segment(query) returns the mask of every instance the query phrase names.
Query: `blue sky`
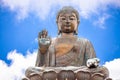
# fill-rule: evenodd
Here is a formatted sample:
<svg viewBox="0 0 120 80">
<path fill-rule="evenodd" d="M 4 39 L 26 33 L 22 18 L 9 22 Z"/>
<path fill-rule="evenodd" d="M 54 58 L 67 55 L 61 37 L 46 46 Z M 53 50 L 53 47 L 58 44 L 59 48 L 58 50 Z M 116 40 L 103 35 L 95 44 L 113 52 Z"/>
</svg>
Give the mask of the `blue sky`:
<svg viewBox="0 0 120 80">
<path fill-rule="evenodd" d="M 92 43 L 96 52 L 97 56 L 101 60 L 101 64 L 105 64 L 105 62 L 107 62 L 111 61 L 115 59 L 119 59 L 120 57 L 120 7 L 120 1 L 118 0 L 105 0 L 107 1 L 102 0 L 96 1 L 98 0 L 93 0 L 89 1 L 85 0 L 86 1 L 78 0 L 72 0 L 68 2 L 67 0 L 63 1 L 60 0 L 47 2 L 49 1 L 47 0 L 43 0 L 45 1 L 39 0 L 34 0 L 36 1 L 28 0 L 8 0 L 10 1 L 5 0 L 1 0 L 0 3 L 0 60 L 4 62 L 5 64 L 10 66 L 13 62 L 9 59 L 8 58 L 8 54 L 12 51 L 16 50 L 16 53 L 26 56 L 28 51 L 32 53 L 36 50 L 37 50 L 38 46 L 37 40 L 38 32 L 42 30 L 43 29 L 47 29 L 49 34 L 52 38 L 56 37 L 57 35 L 56 15 L 60 8 L 67 5 L 71 5 L 72 6 L 79 11 L 80 15 L 80 24 L 78 30 L 78 37 L 83 37 L 89 39 Z"/>
</svg>

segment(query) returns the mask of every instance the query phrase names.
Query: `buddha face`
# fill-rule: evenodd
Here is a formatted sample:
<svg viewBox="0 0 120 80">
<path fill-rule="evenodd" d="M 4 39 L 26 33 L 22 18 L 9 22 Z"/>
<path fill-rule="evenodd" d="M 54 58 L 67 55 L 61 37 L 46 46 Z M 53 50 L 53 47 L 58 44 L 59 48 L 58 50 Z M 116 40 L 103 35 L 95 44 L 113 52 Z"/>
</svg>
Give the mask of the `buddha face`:
<svg viewBox="0 0 120 80">
<path fill-rule="evenodd" d="M 77 30 L 78 22 L 77 18 L 75 13 L 71 12 L 63 12 L 65 13 L 61 13 L 58 18 L 58 26 L 59 30 L 63 33 L 72 33 Z"/>
</svg>

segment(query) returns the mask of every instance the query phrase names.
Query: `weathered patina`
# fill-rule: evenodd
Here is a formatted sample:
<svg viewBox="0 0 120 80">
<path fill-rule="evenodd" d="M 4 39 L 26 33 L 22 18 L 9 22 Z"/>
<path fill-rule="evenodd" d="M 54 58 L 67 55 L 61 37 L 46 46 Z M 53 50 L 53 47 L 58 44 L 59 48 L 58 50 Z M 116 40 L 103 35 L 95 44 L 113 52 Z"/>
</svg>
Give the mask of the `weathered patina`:
<svg viewBox="0 0 120 80">
<path fill-rule="evenodd" d="M 77 36 L 78 32 L 78 26 L 80 22 L 79 17 L 79 13 L 73 7 L 67 6 L 68 7 L 64 7 L 59 11 L 56 20 L 57 18 L 58 31 L 58 35 L 54 40 L 49 37 L 48 37 L 46 29 L 39 33 L 38 41 L 39 45 L 39 46 L 36 63 L 35 67 L 29 68 L 26 71 L 26 76 L 31 80 L 47 80 L 45 79 L 52 80 L 57 80 L 55 79 L 62 80 L 66 80 L 64 79 L 71 80 L 76 80 L 74 79 L 81 80 L 111 80 L 109 77 L 109 73 L 108 69 L 102 66 L 99 66 L 99 59 L 96 58 L 96 55 L 93 46 L 90 41 L 84 38 L 80 38 Z M 69 66 L 73 66 L 73 68 L 68 68 Z M 66 67 L 67 69 L 67 70 L 65 69 Z M 36 77 L 37 76 L 39 77 Z"/>
</svg>

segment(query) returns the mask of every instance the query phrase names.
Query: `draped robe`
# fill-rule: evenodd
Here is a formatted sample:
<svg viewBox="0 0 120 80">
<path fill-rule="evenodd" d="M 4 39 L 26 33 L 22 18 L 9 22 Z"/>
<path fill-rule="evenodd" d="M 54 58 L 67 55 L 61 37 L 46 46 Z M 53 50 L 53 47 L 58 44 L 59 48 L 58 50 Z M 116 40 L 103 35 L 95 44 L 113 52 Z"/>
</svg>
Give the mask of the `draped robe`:
<svg viewBox="0 0 120 80">
<path fill-rule="evenodd" d="M 58 37 L 53 41 L 52 42 L 47 52 L 48 53 L 42 54 L 41 54 L 39 50 L 38 53 L 36 62 L 36 66 L 39 67 L 45 65 L 43 66 L 52 67 L 56 67 L 54 66 L 58 67 L 73 66 L 82 66 L 86 65 L 87 58 L 88 59 L 97 57 L 96 56 L 96 55 L 93 47 L 90 41 L 86 39 L 82 38 L 78 38 L 77 36 L 72 36 L 74 37 Z"/>
<path fill-rule="evenodd" d="M 45 66 L 47 70 L 47 68 L 53 69 L 57 68 L 59 71 L 59 67 L 64 67 L 71 66 L 78 67 L 78 70 L 83 70 L 87 71 L 86 70 L 92 74 L 92 75 L 99 74 L 103 76 L 104 76 L 104 78 L 110 77 L 109 76 L 109 72 L 107 68 L 102 66 L 101 67 L 93 68 L 92 69 L 87 67 L 86 66 L 86 61 L 91 58 L 95 58 L 96 56 L 94 49 L 90 41 L 86 39 L 82 38 L 79 38 L 75 36 L 71 37 L 58 37 L 54 40 L 52 41 L 51 45 L 50 45 L 48 50 L 45 54 L 41 54 L 39 49 L 38 51 L 36 63 L 36 68 L 35 67 L 29 68 L 26 70 L 26 75 L 28 78 L 31 74 L 35 73 L 33 74 L 41 74 L 44 69 L 40 69 L 41 68 L 43 67 L 41 66 Z M 37 67 L 39 67 L 39 69 L 38 69 Z"/>
</svg>

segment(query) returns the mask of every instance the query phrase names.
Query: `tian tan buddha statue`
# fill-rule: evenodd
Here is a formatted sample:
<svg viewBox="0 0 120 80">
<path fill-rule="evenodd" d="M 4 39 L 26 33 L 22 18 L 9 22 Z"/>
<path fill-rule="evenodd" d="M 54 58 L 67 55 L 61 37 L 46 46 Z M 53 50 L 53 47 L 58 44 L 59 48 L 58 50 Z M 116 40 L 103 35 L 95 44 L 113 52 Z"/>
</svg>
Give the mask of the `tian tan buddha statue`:
<svg viewBox="0 0 120 80">
<path fill-rule="evenodd" d="M 57 22 L 56 20 L 58 27 L 58 37 L 54 39 L 54 40 L 49 37 L 48 36 L 48 32 L 45 30 L 44 29 L 41 33 L 40 31 L 38 39 L 39 46 L 36 63 L 35 67 L 30 67 L 26 70 L 25 74 L 26 76 L 27 77 L 22 80 L 111 80 L 113 79 L 109 78 L 109 72 L 107 68 L 99 65 L 100 60 L 97 58 L 93 47 L 90 41 L 86 39 L 77 37 L 78 31 L 78 26 L 80 22 L 79 19 L 79 15 L 78 11 L 74 9 L 75 8 L 69 6 L 65 6 L 59 11 L 57 17 L 56 16 Z"/>
</svg>

